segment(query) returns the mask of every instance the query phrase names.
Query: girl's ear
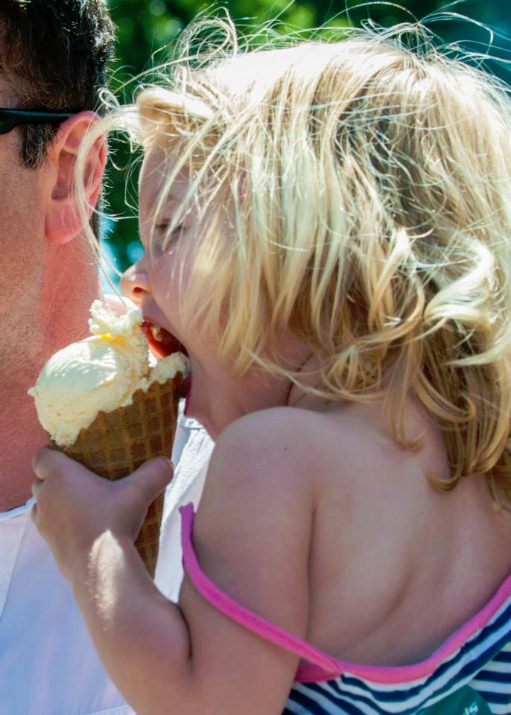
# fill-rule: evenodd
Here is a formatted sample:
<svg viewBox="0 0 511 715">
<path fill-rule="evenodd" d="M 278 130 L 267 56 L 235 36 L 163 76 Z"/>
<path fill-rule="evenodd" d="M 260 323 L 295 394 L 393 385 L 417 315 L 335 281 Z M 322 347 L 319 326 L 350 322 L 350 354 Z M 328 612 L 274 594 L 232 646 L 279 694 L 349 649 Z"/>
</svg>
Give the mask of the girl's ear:
<svg viewBox="0 0 511 715">
<path fill-rule="evenodd" d="M 76 237 L 84 227 L 80 214 L 74 174 L 79 147 L 86 132 L 100 118 L 94 112 L 84 111 L 68 119 L 60 125 L 58 132 L 49 148 L 47 161 L 50 166 L 45 230 L 47 238 L 56 243 L 64 243 Z M 89 218 L 98 199 L 107 155 L 106 140 L 101 137 L 96 140 L 87 157 L 84 181 L 85 197 L 87 201 Z"/>
</svg>

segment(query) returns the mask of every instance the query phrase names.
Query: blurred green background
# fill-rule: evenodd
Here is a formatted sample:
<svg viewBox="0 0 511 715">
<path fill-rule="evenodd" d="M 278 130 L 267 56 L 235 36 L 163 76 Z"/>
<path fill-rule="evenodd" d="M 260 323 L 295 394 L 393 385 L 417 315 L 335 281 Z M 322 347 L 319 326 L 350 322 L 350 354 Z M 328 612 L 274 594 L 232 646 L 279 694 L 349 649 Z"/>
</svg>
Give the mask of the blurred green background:
<svg viewBox="0 0 511 715">
<path fill-rule="evenodd" d="M 109 0 L 111 13 L 117 28 L 117 57 L 112 66 L 112 89 L 121 101 L 129 101 L 135 85 L 130 79 L 154 65 L 164 61 L 183 28 L 200 13 L 227 10 L 235 23 L 244 32 L 251 32 L 264 23 L 273 22 L 275 32 L 288 32 L 322 25 L 355 26 L 371 21 L 387 26 L 410 20 L 429 18 L 426 24 L 442 42 L 494 57 L 483 64 L 511 85 L 511 0 L 465 0 L 448 3 L 435 0 L 403 0 L 399 3 L 319 0 L 312 1 L 260 0 L 235 0 L 212 3 L 196 0 Z M 136 189 L 138 170 L 135 155 L 130 154 L 125 142 L 114 141 L 111 147 L 111 159 L 106 178 L 106 216 L 103 222 L 103 251 L 113 265 L 122 270 L 138 259 L 142 251 L 137 235 L 136 206 Z"/>
</svg>

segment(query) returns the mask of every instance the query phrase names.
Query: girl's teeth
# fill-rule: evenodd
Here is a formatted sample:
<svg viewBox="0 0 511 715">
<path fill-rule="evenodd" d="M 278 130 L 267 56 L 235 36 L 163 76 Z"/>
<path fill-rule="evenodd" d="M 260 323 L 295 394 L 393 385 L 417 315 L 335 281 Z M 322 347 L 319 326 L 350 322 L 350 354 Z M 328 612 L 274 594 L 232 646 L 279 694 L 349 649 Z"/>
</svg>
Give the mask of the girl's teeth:
<svg viewBox="0 0 511 715">
<path fill-rule="evenodd" d="M 153 325 L 150 328 L 151 334 L 154 340 L 164 345 L 170 345 L 174 343 L 174 339 L 167 332 L 162 330 L 159 326 Z"/>
<path fill-rule="evenodd" d="M 163 335 L 161 330 L 160 327 L 152 325 L 150 329 L 151 331 L 152 336 L 156 341 L 161 342 L 163 339 Z"/>
</svg>

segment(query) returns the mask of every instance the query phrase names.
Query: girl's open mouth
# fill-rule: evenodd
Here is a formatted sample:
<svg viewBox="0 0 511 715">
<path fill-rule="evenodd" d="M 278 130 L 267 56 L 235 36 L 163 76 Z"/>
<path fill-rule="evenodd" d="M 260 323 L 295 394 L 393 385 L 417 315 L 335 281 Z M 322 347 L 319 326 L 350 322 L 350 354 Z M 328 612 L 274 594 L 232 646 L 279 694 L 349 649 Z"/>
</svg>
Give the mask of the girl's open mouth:
<svg viewBox="0 0 511 715">
<path fill-rule="evenodd" d="M 161 327 L 147 321 L 142 321 L 141 327 L 149 344 L 150 349 L 157 359 L 162 359 L 176 352 L 180 352 L 187 356 L 187 351 L 177 338 L 168 331 Z M 180 396 L 184 397 L 188 394 L 190 386 L 190 374 L 184 381 L 180 392 Z"/>
<path fill-rule="evenodd" d="M 187 354 L 186 350 L 183 345 L 179 342 L 175 336 L 161 327 L 144 320 L 141 325 L 141 327 L 148 341 L 151 351 L 159 360 L 170 355 L 175 352 L 181 352 Z"/>
</svg>

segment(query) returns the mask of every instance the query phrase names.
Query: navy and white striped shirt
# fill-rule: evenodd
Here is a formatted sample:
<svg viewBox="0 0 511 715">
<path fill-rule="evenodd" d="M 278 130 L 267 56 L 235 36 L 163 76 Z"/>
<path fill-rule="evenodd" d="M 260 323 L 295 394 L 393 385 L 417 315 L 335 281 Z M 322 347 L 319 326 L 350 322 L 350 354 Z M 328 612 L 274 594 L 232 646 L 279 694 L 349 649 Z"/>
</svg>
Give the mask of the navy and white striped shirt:
<svg viewBox="0 0 511 715">
<path fill-rule="evenodd" d="M 362 666 L 339 664 L 341 672 L 336 678 L 314 682 L 296 683 L 292 689 L 284 714 L 289 715 L 411 715 L 418 713 L 425 715 L 482 715 L 486 713 L 505 715 L 511 714 L 511 576 L 486 606 L 473 618 L 460 629 L 439 649 L 423 663 L 395 668 Z"/>
</svg>

